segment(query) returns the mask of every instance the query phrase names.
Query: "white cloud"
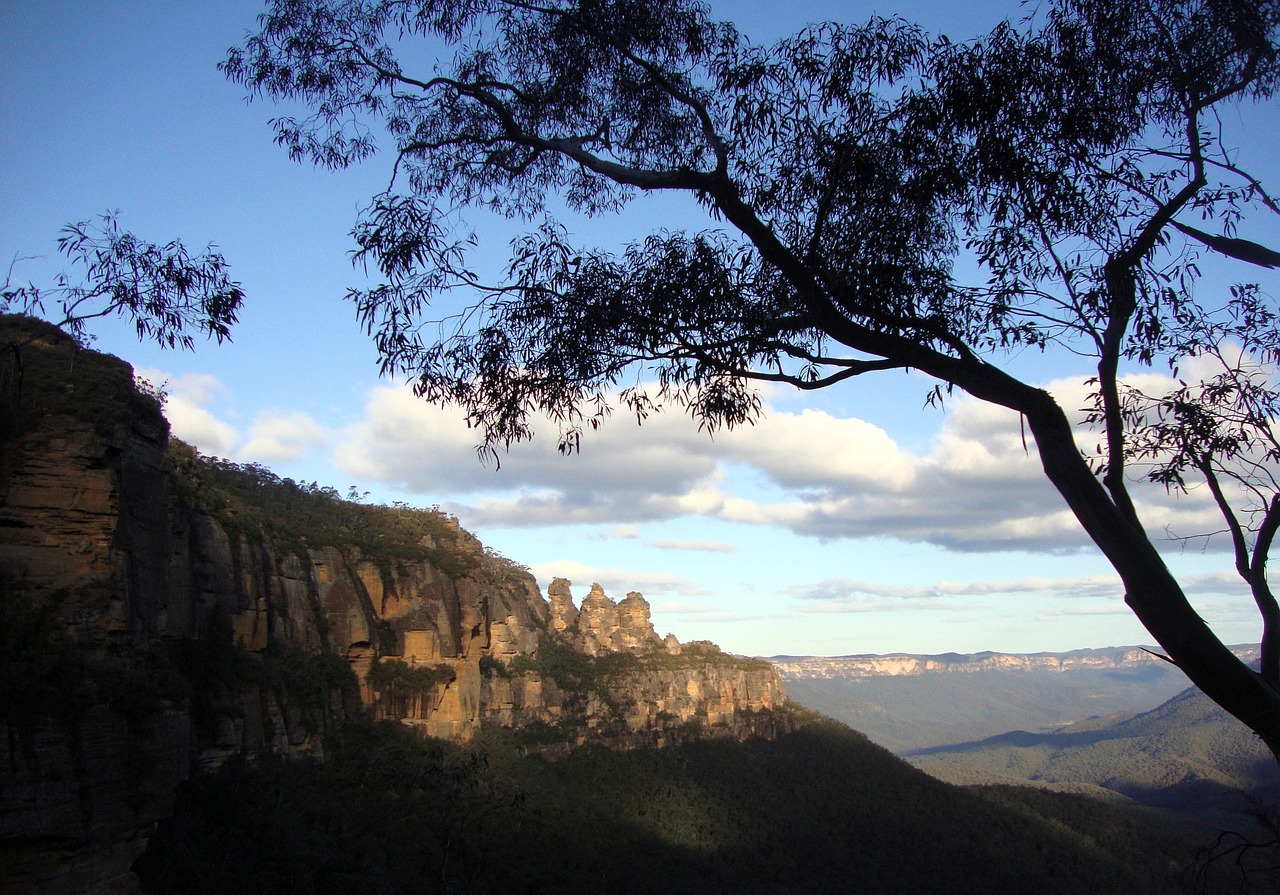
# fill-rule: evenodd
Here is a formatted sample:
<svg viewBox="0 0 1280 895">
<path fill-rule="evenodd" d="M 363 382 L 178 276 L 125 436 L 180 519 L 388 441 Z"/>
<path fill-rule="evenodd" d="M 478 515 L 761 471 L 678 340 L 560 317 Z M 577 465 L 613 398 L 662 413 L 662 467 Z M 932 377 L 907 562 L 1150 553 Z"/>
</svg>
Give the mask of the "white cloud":
<svg viewBox="0 0 1280 895">
<path fill-rule="evenodd" d="M 757 425 L 706 437 L 688 417 L 674 411 L 653 416 L 643 427 L 621 414 L 584 438 L 581 453 L 566 458 L 556 451 L 554 436 L 514 447 L 496 468 L 479 463 L 473 446 L 479 437 L 456 408 L 438 408 L 415 398 L 406 387 L 390 386 L 372 392 L 362 421 L 343 435 L 336 454 L 338 466 L 361 480 L 376 480 L 436 498 L 475 527 L 499 527 L 602 524 L 618 526 L 631 538 L 638 523 L 693 516 L 747 524 L 781 526 L 801 535 L 823 539 L 889 537 L 962 551 L 1023 550 L 1065 553 L 1090 546 L 1088 538 L 1043 474 L 1033 440 L 1016 413 L 961 395 L 950 401 L 934 438 L 922 453 L 907 451 L 879 426 L 813 409 L 791 412 L 769 408 Z M 1185 537 L 1220 528 L 1209 494 L 1170 495 L 1160 487 L 1136 483 L 1134 498 L 1154 535 Z M 1048 387 L 1079 424 L 1089 392 L 1082 380 L 1063 380 Z M 1135 380 L 1152 393 L 1169 387 L 1169 377 L 1147 372 Z M 1082 447 L 1097 440 L 1081 426 L 1077 436 Z M 544 420 L 535 430 L 554 433 L 556 426 Z"/>
<path fill-rule="evenodd" d="M 838 418 L 817 410 L 805 409 L 800 414 L 772 411 L 752 427 L 741 427 L 717 437 L 722 447 L 734 461 L 758 468 L 783 488 L 802 490 L 815 487 L 865 493 L 908 490 L 915 482 L 919 469 L 916 459 L 903 452 L 883 429 L 856 418 Z"/>
<path fill-rule="evenodd" d="M 1249 600 L 1247 587 L 1241 578 L 1237 574 L 1229 572 L 1221 572 L 1182 576 L 1180 580 L 1185 592 L 1190 596 L 1216 595 L 1237 596 L 1244 596 Z"/>
<path fill-rule="evenodd" d="M 468 428 L 464 414 L 458 408 L 433 406 L 413 396 L 408 388 L 393 386 L 376 389 L 370 397 L 362 423 L 348 430 L 334 457 L 340 467 L 351 474 L 426 493 L 474 494 L 494 491 L 521 494 L 520 500 L 503 505 L 506 512 L 528 512 L 530 523 L 544 524 L 545 495 L 554 494 L 558 502 L 593 521 L 607 521 L 608 512 L 591 512 L 592 507 L 608 506 L 618 522 L 655 517 L 643 509 L 628 514 L 625 503 L 679 498 L 716 473 L 715 446 L 682 416 L 661 413 L 640 428 L 626 418 L 615 419 L 583 439 L 581 452 L 565 456 L 556 449 L 555 425 L 545 421 L 537 427 L 540 437 L 534 442 L 515 445 L 494 464 L 482 464 L 475 453 L 480 433 Z M 669 514 L 673 507 L 666 503 L 658 513 Z"/>
<path fill-rule="evenodd" d="M 1119 617 L 1132 618 L 1132 613 L 1128 606 L 1122 602 L 1118 602 L 1108 605 L 1075 606 L 1066 605 L 1040 613 L 1040 617 L 1046 621 L 1069 618 L 1096 617 Z"/>
<path fill-rule="evenodd" d="M 239 456 L 259 461 L 290 461 L 299 459 L 312 448 L 324 445 L 327 441 L 326 430 L 305 413 L 295 412 L 285 414 L 272 410 L 267 410 L 258 415 L 248 433 L 248 440 L 238 451 Z"/>
<path fill-rule="evenodd" d="M 160 370 L 146 368 L 137 374 L 166 392 L 164 410 L 174 436 L 196 447 L 203 453 L 222 457 L 271 463 L 301 459 L 310 449 L 325 445 L 329 435 L 322 425 L 301 411 L 285 412 L 270 409 L 259 412 L 246 435 L 217 414 L 217 407 L 231 400 L 233 396 L 220 380 L 209 374 L 189 373 L 174 377 Z"/>
<path fill-rule="evenodd" d="M 543 589 L 556 577 L 569 579 L 572 583 L 575 602 L 580 603 L 592 584 L 598 582 L 612 599 L 621 600 L 628 592 L 636 591 L 645 595 L 678 594 L 685 596 L 696 596 L 707 593 L 702 586 L 682 576 L 671 573 L 638 571 L 594 566 L 571 560 L 560 560 L 541 563 L 530 568 Z"/>
<path fill-rule="evenodd" d="M 650 546 L 660 549 L 671 550 L 680 550 L 700 552 L 710 552 L 733 553 L 738 550 L 735 546 L 727 543 L 701 540 L 654 540 L 645 542 Z"/>
<path fill-rule="evenodd" d="M 215 401 L 228 395 L 227 390 L 217 378 L 209 374 L 190 373 L 174 378 L 161 370 L 145 369 L 136 374 L 164 390 L 167 394 L 164 410 L 174 436 L 196 447 L 205 454 L 230 457 L 239 439 L 237 428 L 215 416 L 209 408 Z"/>
<path fill-rule="evenodd" d="M 963 550 L 1022 549 L 1062 551 L 1086 545 L 1086 537 L 1042 474 L 1032 444 L 1024 443 L 1017 414 L 961 396 L 952 402 L 927 453 L 917 457 L 874 435 L 881 430 L 869 429 L 871 450 L 857 455 L 867 477 L 874 479 L 877 469 L 891 470 L 887 479 L 878 485 L 865 485 L 858 476 L 824 475 L 831 465 L 791 464 L 785 456 L 734 455 L 734 460 L 754 459 L 761 472 L 791 495 L 793 500 L 764 504 L 724 506 L 721 518 L 781 525 L 797 533 L 825 539 L 887 536 Z M 775 425 L 808 427 L 803 415 L 775 415 Z M 841 454 L 829 442 L 808 441 L 810 454 Z"/>
<path fill-rule="evenodd" d="M 973 607 L 960 603 L 950 603 L 934 601 L 928 598 L 908 599 L 884 598 L 866 596 L 861 598 L 809 602 L 796 607 L 801 614 L 839 614 L 885 613 L 952 612 L 973 612 Z"/>
<path fill-rule="evenodd" d="M 798 600 L 834 604 L 843 602 L 864 603 L 870 598 L 886 601 L 917 601 L 956 597 L 1015 595 L 1035 594 L 1059 597 L 1117 599 L 1123 594 L 1119 578 L 1110 574 L 1072 578 L 1057 579 L 1033 577 L 1003 581 L 954 582 L 944 581 L 925 586 L 906 586 L 839 578 L 792 586 L 787 593 Z"/>
</svg>

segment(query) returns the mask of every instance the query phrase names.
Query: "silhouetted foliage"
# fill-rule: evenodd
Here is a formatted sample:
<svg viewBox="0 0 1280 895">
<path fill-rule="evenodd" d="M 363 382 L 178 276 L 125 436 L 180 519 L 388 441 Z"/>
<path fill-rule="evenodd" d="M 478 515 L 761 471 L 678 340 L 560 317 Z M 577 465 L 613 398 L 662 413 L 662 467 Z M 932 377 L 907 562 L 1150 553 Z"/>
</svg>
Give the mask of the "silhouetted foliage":
<svg viewBox="0 0 1280 895">
<path fill-rule="evenodd" d="M 1222 832 L 1217 839 L 1198 853 L 1197 891 L 1207 891 L 1215 878 L 1224 874 L 1238 882 L 1238 892 L 1256 894 L 1280 891 L 1280 807 L 1254 802 L 1247 813 L 1248 826 Z"/>
<path fill-rule="evenodd" d="M 1280 365 L 1280 320 L 1271 297 L 1263 294 L 1256 285 L 1236 285 L 1222 307 L 1209 310 L 1171 294 L 1169 303 L 1180 327 L 1164 337 L 1172 354 L 1195 373 L 1174 370 L 1175 381 L 1168 390 L 1153 394 L 1134 385 L 1120 385 L 1121 412 L 1132 434 L 1125 449 L 1134 469 L 1145 470 L 1148 479 L 1184 493 L 1199 485 L 1206 485 L 1226 526 L 1237 574 L 1247 584 L 1263 620 L 1260 673 L 1273 688 L 1280 688 L 1280 606 L 1267 581 L 1266 567 L 1280 522 L 1280 433 L 1274 426 L 1280 415 L 1280 392 L 1276 385 L 1276 371 Z M 1208 537 L 1204 532 L 1180 533 L 1186 539 Z"/>
<path fill-rule="evenodd" d="M 97 223 L 86 221 L 65 226 L 58 240 L 59 251 L 70 260 L 74 273 L 59 273 L 51 286 L 19 285 L 13 281 L 18 258 L 12 261 L 0 286 L 0 315 L 6 322 L 0 341 L 0 435 L 12 437 L 26 430 L 39 415 L 76 408 L 76 415 L 91 418 L 101 434 L 109 434 L 126 410 L 137 410 L 139 404 L 156 403 L 149 411 L 168 430 L 156 402 L 163 396 L 157 389 L 135 389 L 131 370 L 123 362 L 101 383 L 72 366 L 71 389 L 32 391 L 25 386 L 28 378 L 49 382 L 64 378 L 47 376 L 47 369 L 27 369 L 28 364 L 39 366 L 65 360 L 50 353 L 32 358 L 26 349 L 39 339 L 54 339 L 47 327 L 19 322 L 23 318 L 41 318 L 83 347 L 93 340 L 88 325 L 96 319 L 115 316 L 131 321 L 140 340 L 151 340 L 164 348 L 193 348 L 195 331 L 219 342 L 228 339 L 244 296 L 239 284 L 230 279 L 225 258 L 211 247 L 195 257 L 177 240 L 162 245 L 151 244 L 120 228 L 114 214 L 104 214 Z"/>
<path fill-rule="evenodd" d="M 381 283 L 349 294 L 388 371 L 407 376 L 425 398 L 460 404 L 490 450 L 530 436 L 535 415 L 550 417 L 568 451 L 618 403 L 641 419 L 667 402 L 685 407 L 708 429 L 751 422 L 762 408 L 752 383 L 781 382 L 812 390 L 885 369 L 918 369 L 938 381 L 937 398 L 954 387 L 1023 415 L 1050 481 L 1121 576 L 1133 612 L 1195 682 L 1280 752 L 1280 690 L 1237 661 L 1195 612 L 1144 530 L 1124 475 L 1131 448 L 1119 364 L 1177 362 L 1189 307 L 1216 316 L 1218 301 L 1197 295 L 1196 251 L 1205 248 L 1237 261 L 1270 264 L 1276 253 L 1236 235 L 1252 211 L 1280 212 L 1262 182 L 1240 166 L 1225 133 L 1234 110 L 1272 99 L 1280 76 L 1278 0 L 1148 0 L 1138 3 L 1056 0 L 965 45 L 930 36 L 899 18 L 813 25 L 770 46 L 757 45 L 693 0 L 481 0 L 464 4 L 434 0 L 274 0 L 244 46 L 231 49 L 222 69 L 251 93 L 301 104 L 308 117 L 275 119 L 277 141 L 298 159 L 340 170 L 375 154 L 380 126 L 396 159 L 392 179 L 355 224 L 356 264 L 378 272 Z M 1100 452 L 1096 474 L 1077 447 L 1069 418 L 1045 391 L 1013 375 L 1003 362 L 1027 348 L 1061 347 L 1096 361 Z M 658 230 L 614 253 L 574 239 L 568 218 L 620 214 L 633 196 L 654 190 L 683 192 L 704 208 L 711 223 L 702 231 Z M 469 209 L 525 221 L 502 276 L 477 274 Z M 983 266 L 978 282 L 960 282 L 954 264 L 963 251 Z"/>
<path fill-rule="evenodd" d="M 13 284 L 13 263 L 0 287 L 0 312 L 17 312 L 45 318 L 83 344 L 91 338 L 87 326 L 94 319 L 115 316 L 131 321 L 140 339 L 154 341 L 164 348 L 193 348 L 193 330 L 219 342 L 228 338 L 244 296 L 239 284 L 229 279 L 226 259 L 211 246 L 195 257 L 177 239 L 158 246 L 120 229 L 115 213 L 102 214 L 97 222 L 86 221 L 65 225 L 58 239 L 58 251 L 67 257 L 77 274 L 59 273 L 51 286 Z"/>
</svg>

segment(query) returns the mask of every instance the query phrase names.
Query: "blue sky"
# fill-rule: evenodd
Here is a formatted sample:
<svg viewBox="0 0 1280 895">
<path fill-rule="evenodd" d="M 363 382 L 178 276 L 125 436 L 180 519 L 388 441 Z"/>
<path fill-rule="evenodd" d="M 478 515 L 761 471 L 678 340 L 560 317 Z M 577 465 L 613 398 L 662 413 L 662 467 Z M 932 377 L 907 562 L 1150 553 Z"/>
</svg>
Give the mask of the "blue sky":
<svg viewBox="0 0 1280 895">
<path fill-rule="evenodd" d="M 756 427 L 708 439 L 687 418 L 667 413 L 638 428 L 621 413 L 585 441 L 580 457 L 560 457 L 552 430 L 504 458 L 501 470 L 480 465 L 457 411 L 426 406 L 376 374 L 375 354 L 341 295 L 361 279 L 348 262 L 349 230 L 360 207 L 386 183 L 384 162 L 336 174 L 294 165 L 271 141 L 269 103 L 248 103 L 214 66 L 255 22 L 257 2 L 64 2 L 8 0 L 0 8 L 0 121 L 0 259 L 16 281 L 46 283 L 63 267 L 54 247 L 61 226 L 118 208 L 121 225 L 154 242 L 179 237 L 192 249 L 216 242 L 249 295 L 232 343 L 178 354 L 139 344 L 125 327 L 101 324 L 95 347 L 118 354 L 166 386 L 175 433 L 209 453 L 266 464 L 283 476 L 369 492 L 370 501 L 441 505 L 490 546 L 531 567 L 544 588 L 554 575 L 573 579 L 579 600 L 595 580 L 617 599 L 636 589 L 650 599 L 658 632 L 713 641 L 739 653 L 832 655 L 864 652 L 1033 651 L 1150 642 L 1121 600 L 1118 584 L 1024 451 L 1016 417 L 958 398 L 943 412 L 922 407 L 931 383 L 918 375 L 892 374 L 816 394 L 768 391 L 768 415 Z M 896 12 L 960 39 L 1017 10 L 1008 4 L 738 3 L 713 3 L 712 8 L 758 40 L 773 38 L 814 20 Z M 1213 627 L 1230 643 L 1257 640 L 1254 612 L 1218 542 L 1169 545 L 1169 557 Z M 1213 526 L 1202 494 L 1176 500 L 1151 489 L 1139 495 L 1153 529 L 1193 533 Z M 1086 369 L 1033 356 L 1017 360 L 1070 407 L 1079 406 Z M 696 226 L 690 205 L 638 202 L 622 227 Z M 1274 106 L 1226 124 L 1249 125 L 1248 150 L 1264 156 L 1280 132 Z"/>
</svg>

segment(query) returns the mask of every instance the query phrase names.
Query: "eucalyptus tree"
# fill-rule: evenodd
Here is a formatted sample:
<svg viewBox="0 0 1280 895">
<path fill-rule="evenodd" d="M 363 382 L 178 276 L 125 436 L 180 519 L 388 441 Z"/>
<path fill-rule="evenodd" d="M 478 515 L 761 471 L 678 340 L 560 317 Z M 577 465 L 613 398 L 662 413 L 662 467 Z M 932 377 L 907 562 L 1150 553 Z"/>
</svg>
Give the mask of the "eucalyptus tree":
<svg viewBox="0 0 1280 895">
<path fill-rule="evenodd" d="M 1129 607 L 1191 680 L 1280 752 L 1280 673 L 1273 650 L 1260 674 L 1238 661 L 1194 610 L 1143 526 L 1131 492 L 1130 463 L 1151 461 L 1133 433 L 1154 420 L 1122 386 L 1120 365 L 1174 362 L 1193 332 L 1187 316 L 1230 317 L 1239 299 L 1198 285 L 1197 251 L 1265 265 L 1276 253 L 1236 232 L 1258 212 L 1278 212 L 1263 181 L 1239 165 L 1226 125 L 1273 99 L 1279 74 L 1277 0 L 1052 0 L 979 39 L 959 45 L 897 18 L 814 25 L 771 45 L 756 44 L 694 0 L 275 0 L 222 70 L 251 94 L 287 102 L 305 112 L 275 119 L 276 140 L 297 159 L 340 170 L 386 150 L 394 173 L 354 224 L 355 262 L 377 272 L 377 285 L 349 293 L 387 371 L 411 377 L 423 398 L 461 404 L 491 450 L 528 437 L 538 413 L 558 422 L 565 451 L 617 405 L 643 418 L 663 403 L 681 404 L 709 429 L 746 423 L 762 411 L 755 383 L 785 383 L 809 391 L 889 370 L 916 369 L 934 378 L 940 396 L 953 388 L 1018 412 L 1033 436 L 1045 473 L 1123 581 Z M 1099 456 L 1083 456 L 1067 413 L 1040 387 L 1010 372 L 1009 356 L 1032 349 L 1070 349 L 1095 363 Z M 572 235 L 570 222 L 625 217 L 638 194 L 667 191 L 691 196 L 706 216 L 700 227 L 658 229 L 618 250 Z M 503 215 L 523 225 L 501 274 L 477 274 L 476 213 Z M 1245 517 L 1239 534 L 1265 565 L 1269 523 L 1256 535 Z M 974 282 L 962 280 L 961 256 L 981 265 Z M 1272 637 L 1275 602 L 1266 597 L 1263 616 Z"/>
<path fill-rule="evenodd" d="M 66 224 L 58 238 L 58 251 L 71 262 L 72 271 L 59 273 L 48 286 L 14 282 L 15 258 L 0 286 L 0 313 L 18 313 L 46 318 L 82 344 L 91 339 L 90 322 L 116 316 L 131 322 L 139 339 L 153 341 L 163 348 L 193 348 L 195 331 L 221 342 L 229 337 L 245 295 L 239 283 L 232 280 L 226 259 L 211 246 L 195 256 L 178 239 L 162 244 L 151 243 L 120 227 L 116 213 L 106 213 L 97 220 Z M 15 354 L 21 346 L 7 345 Z"/>
</svg>

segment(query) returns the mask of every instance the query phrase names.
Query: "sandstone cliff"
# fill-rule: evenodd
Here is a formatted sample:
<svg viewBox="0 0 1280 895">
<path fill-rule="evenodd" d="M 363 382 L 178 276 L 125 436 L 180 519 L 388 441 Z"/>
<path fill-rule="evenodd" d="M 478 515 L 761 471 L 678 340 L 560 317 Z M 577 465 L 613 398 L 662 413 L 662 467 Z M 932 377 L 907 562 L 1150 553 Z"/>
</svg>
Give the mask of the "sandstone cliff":
<svg viewBox="0 0 1280 895">
<path fill-rule="evenodd" d="M 577 608 L 566 581 L 554 581 L 545 599 L 527 570 L 483 547 L 451 517 L 438 512 L 343 502 L 332 489 L 280 479 L 264 468 L 213 461 L 170 439 L 158 400 L 136 389 L 127 363 L 78 348 L 58 331 L 32 320 L 0 317 L 0 345 L 24 344 L 0 361 L 0 628 L 4 633 L 2 710 L 7 728 L 0 834 L 16 869 L 0 890 L 128 891 L 130 864 L 180 781 L 233 755 L 308 754 L 322 748 L 322 733 L 358 711 L 401 720 L 432 736 L 467 740 L 486 722 L 520 729 L 531 747 L 552 753 L 592 739 L 620 746 L 659 745 L 684 737 L 768 735 L 787 723 L 781 682 L 773 667 L 658 638 L 639 593 L 615 603 L 596 585 Z"/>
<path fill-rule="evenodd" d="M 772 735 L 788 720 L 776 712 L 786 701 L 777 672 L 766 662 L 724 655 L 714 644 L 681 645 L 674 637 L 659 638 L 650 619 L 650 606 L 636 591 L 617 604 L 595 583 L 579 608 L 573 604 L 570 581 L 556 578 L 549 587 L 550 622 L 534 654 L 508 654 L 501 663 L 486 665 L 486 716 L 505 726 L 522 727 L 560 747 L 594 740 L 620 746 L 664 745 L 684 737 Z"/>
</svg>

